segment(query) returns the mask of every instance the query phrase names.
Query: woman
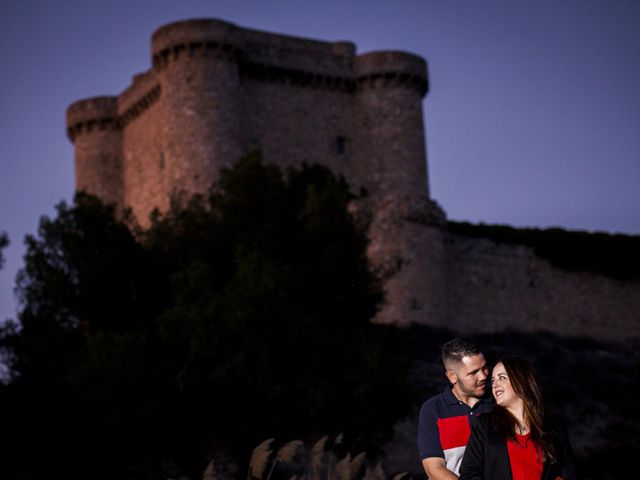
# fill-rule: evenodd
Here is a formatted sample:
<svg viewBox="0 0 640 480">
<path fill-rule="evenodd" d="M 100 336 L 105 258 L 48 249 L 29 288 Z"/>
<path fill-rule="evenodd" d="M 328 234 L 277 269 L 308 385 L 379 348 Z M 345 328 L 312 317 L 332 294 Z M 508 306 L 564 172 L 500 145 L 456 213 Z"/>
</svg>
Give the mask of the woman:
<svg viewBox="0 0 640 480">
<path fill-rule="evenodd" d="M 491 413 L 476 417 L 460 469 L 460 480 L 575 480 L 571 449 L 566 434 L 560 430 L 552 428 L 545 417 L 541 395 L 530 363 L 518 357 L 508 356 L 497 363 L 492 372 L 492 391 L 496 405 Z"/>
</svg>

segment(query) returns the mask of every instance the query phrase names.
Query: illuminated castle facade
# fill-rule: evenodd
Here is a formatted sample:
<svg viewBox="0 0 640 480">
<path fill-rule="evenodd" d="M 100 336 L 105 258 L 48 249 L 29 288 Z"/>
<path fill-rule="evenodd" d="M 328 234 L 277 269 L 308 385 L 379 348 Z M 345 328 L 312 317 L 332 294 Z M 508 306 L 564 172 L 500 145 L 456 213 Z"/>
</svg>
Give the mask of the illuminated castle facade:
<svg viewBox="0 0 640 480">
<path fill-rule="evenodd" d="M 403 325 L 418 323 L 468 330 L 498 330 L 515 326 L 529 330 L 544 329 L 569 334 L 583 332 L 615 339 L 616 318 L 632 316 L 635 335 L 640 336 L 640 291 L 636 282 L 629 292 L 612 280 L 593 279 L 555 270 L 524 247 L 503 246 L 447 233 L 444 213 L 429 197 L 422 101 L 428 90 L 427 65 L 422 58 L 405 52 L 383 51 L 357 55 L 355 45 L 349 42 L 323 42 L 246 29 L 218 20 L 195 20 L 172 23 L 157 30 L 152 36 L 152 67 L 134 77 L 132 84 L 118 96 L 95 97 L 75 102 L 67 111 L 67 134 L 75 146 L 76 186 L 122 208 L 129 207 L 143 226 L 154 208 L 167 209 L 171 194 L 182 191 L 188 194 L 207 191 L 220 171 L 251 150 L 261 150 L 264 160 L 284 167 L 317 162 L 344 176 L 355 192 L 364 187 L 369 194 L 353 208 L 370 220 L 368 254 L 376 274 L 382 278 L 387 302 L 375 320 Z M 594 309 L 583 304 L 604 288 L 612 295 Z"/>
</svg>

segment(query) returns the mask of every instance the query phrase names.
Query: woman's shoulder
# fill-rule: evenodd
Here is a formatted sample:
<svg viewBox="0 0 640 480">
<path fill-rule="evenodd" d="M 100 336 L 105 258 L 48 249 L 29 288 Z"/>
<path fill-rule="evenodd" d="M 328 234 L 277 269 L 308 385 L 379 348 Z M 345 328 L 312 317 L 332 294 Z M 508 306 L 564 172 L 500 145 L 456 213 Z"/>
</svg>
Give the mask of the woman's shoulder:
<svg viewBox="0 0 640 480">
<path fill-rule="evenodd" d="M 490 413 L 484 413 L 476 415 L 470 416 L 470 425 L 472 430 L 474 429 L 481 430 L 485 430 L 489 427 L 490 423 Z"/>
<path fill-rule="evenodd" d="M 474 416 L 471 422 L 470 421 L 472 434 L 475 432 L 476 436 L 481 437 L 486 443 L 494 445 L 503 444 L 506 439 L 505 435 L 499 432 L 497 427 L 498 423 L 494 418 L 495 412 L 494 412 Z"/>
</svg>

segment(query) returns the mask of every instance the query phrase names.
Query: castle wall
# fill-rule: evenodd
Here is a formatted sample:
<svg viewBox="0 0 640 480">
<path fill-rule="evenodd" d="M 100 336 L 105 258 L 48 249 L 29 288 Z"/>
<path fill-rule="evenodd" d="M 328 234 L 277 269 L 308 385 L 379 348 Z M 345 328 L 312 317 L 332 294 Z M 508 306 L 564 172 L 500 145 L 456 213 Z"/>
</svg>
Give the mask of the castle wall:
<svg viewBox="0 0 640 480">
<path fill-rule="evenodd" d="M 161 139 L 162 126 L 160 121 L 162 117 L 159 113 L 161 109 L 161 83 L 154 71 L 135 76 L 133 85 L 120 95 L 118 108 L 123 134 L 123 205 L 130 207 L 139 222 L 145 226 L 150 211 L 156 206 L 163 209 L 167 207 L 164 178 L 165 159 Z"/>
<path fill-rule="evenodd" d="M 352 148 L 350 144 L 352 128 L 351 95 L 345 92 L 321 88 L 311 88 L 300 86 L 284 86 L 278 83 L 255 81 L 246 81 L 244 87 L 245 97 L 252 100 L 245 104 L 246 137 L 245 144 L 260 150 L 265 160 L 284 166 L 298 166 L 304 163 L 318 163 L 329 167 L 337 174 L 343 174 L 356 188 L 359 181 L 352 176 L 351 167 Z"/>
<path fill-rule="evenodd" d="M 203 193 L 219 178 L 219 171 L 253 149 L 261 150 L 264 160 L 284 167 L 319 162 L 345 177 L 356 193 L 363 188 L 368 194 L 350 205 L 356 216 L 369 222 L 369 259 L 383 286 L 387 301 L 374 321 L 404 325 L 418 323 L 452 328 L 465 332 L 513 328 L 617 339 L 640 335 L 640 288 L 637 282 L 621 282 L 593 274 L 563 272 L 536 256 L 531 249 L 446 233 L 444 213 L 429 197 L 422 100 L 428 89 L 427 66 L 423 59 L 407 53 L 386 51 L 357 55 L 351 42 L 323 42 L 240 28 L 214 19 L 172 23 L 157 30 L 152 37 L 152 68 L 134 77 L 133 84 L 117 97 L 97 97 L 73 103 L 67 111 L 68 135 L 75 144 L 77 187 L 120 207 L 130 207 L 144 227 L 153 208 L 166 211 L 172 194 L 182 191 L 188 194 Z"/>
<path fill-rule="evenodd" d="M 640 282 L 619 280 L 588 272 L 568 272 L 553 266 L 547 260 L 537 257 L 531 247 L 497 244 L 490 240 L 446 234 L 446 242 L 448 327 L 464 332 L 493 332 L 508 329 L 531 331 L 544 330 L 563 335 L 588 336 L 605 340 L 620 341 L 640 336 Z"/>
<path fill-rule="evenodd" d="M 352 64 L 356 46 L 348 42 L 329 43 L 250 30 L 243 30 L 243 55 L 240 60 L 244 94 L 245 146 L 260 149 L 266 161 L 278 163 L 283 166 L 299 165 L 304 162 L 322 164 L 343 175 L 357 188 L 359 180 L 352 175 L 353 99 Z"/>
</svg>

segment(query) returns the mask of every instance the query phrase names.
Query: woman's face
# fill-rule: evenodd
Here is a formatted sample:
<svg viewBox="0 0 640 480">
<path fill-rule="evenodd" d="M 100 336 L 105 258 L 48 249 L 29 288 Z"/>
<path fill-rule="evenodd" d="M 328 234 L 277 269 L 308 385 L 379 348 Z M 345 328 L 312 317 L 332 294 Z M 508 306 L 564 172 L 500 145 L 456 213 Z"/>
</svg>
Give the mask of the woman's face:
<svg viewBox="0 0 640 480">
<path fill-rule="evenodd" d="M 514 405 L 519 399 L 512 387 L 508 376 L 503 364 L 499 362 L 494 368 L 492 372 L 491 382 L 492 384 L 492 392 L 497 404 L 504 407 Z"/>
</svg>

